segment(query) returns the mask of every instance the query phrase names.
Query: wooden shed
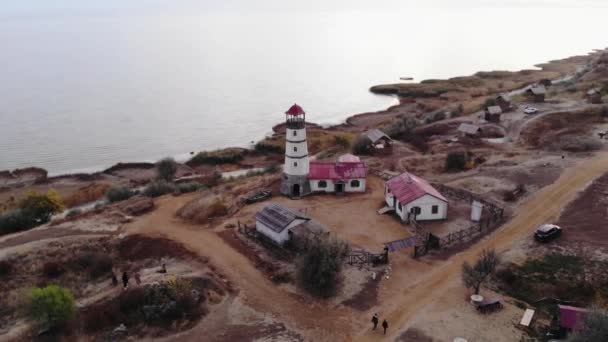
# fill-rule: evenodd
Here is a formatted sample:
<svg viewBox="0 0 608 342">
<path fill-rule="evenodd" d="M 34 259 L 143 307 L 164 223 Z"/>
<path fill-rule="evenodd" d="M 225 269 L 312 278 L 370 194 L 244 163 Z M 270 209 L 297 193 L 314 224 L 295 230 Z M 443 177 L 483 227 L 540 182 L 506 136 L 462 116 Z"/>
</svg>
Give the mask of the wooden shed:
<svg viewBox="0 0 608 342">
<path fill-rule="evenodd" d="M 375 152 L 386 153 L 390 153 L 392 150 L 392 145 L 393 141 L 387 134 L 382 131 L 378 129 L 372 129 L 364 133 L 365 135 L 371 142 L 370 149 Z"/>
<path fill-rule="evenodd" d="M 500 118 L 502 113 L 502 110 L 500 106 L 487 106 L 485 110 L 485 115 L 484 117 L 486 121 L 491 122 L 496 122 L 494 123 L 500 122 Z"/>
<path fill-rule="evenodd" d="M 503 113 L 506 112 L 510 111 L 512 108 L 511 99 L 509 95 L 505 94 L 499 94 L 495 99 L 496 105 L 500 107 Z"/>
<path fill-rule="evenodd" d="M 543 85 L 534 85 L 525 92 L 526 95 L 530 101 L 537 103 L 541 103 L 545 101 L 546 89 Z"/>
<path fill-rule="evenodd" d="M 477 137 L 481 132 L 481 128 L 478 126 L 466 123 L 462 123 L 458 128 L 458 130 L 461 134 L 462 136 L 469 137 Z"/>
<path fill-rule="evenodd" d="M 602 103 L 602 95 L 600 90 L 596 88 L 592 89 L 590 89 L 586 94 L 586 98 L 588 102 L 594 104 L 598 104 Z"/>
</svg>

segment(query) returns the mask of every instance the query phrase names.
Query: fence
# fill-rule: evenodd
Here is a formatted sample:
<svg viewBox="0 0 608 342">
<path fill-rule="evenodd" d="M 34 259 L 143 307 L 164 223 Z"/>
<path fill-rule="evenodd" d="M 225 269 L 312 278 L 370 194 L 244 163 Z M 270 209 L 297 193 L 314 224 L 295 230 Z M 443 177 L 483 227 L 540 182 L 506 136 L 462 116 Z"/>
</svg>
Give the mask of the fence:
<svg viewBox="0 0 608 342">
<path fill-rule="evenodd" d="M 388 263 L 388 252 L 375 254 L 374 253 L 370 253 L 366 251 L 356 251 L 345 256 L 344 260 L 347 264 L 351 265 L 355 264 L 359 265 L 366 264 L 371 264 L 375 265 Z"/>
<path fill-rule="evenodd" d="M 237 225 L 238 232 L 242 234 L 246 237 L 265 247 L 269 251 L 274 254 L 277 258 L 285 260 L 291 260 L 294 256 L 292 252 L 285 248 L 277 244 L 273 241 L 262 234 L 258 233 L 255 227 L 251 227 L 246 224 L 242 223 L 238 220 Z"/>
</svg>

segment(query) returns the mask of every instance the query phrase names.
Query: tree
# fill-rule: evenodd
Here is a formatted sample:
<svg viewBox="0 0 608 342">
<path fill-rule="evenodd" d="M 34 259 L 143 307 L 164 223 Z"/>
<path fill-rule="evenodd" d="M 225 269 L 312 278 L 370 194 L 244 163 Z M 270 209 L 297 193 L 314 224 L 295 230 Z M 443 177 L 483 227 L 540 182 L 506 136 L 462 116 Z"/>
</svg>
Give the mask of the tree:
<svg viewBox="0 0 608 342">
<path fill-rule="evenodd" d="M 131 191 L 128 187 L 120 186 L 116 186 L 118 187 L 113 187 L 109 189 L 106 193 L 106 199 L 111 203 L 122 201 L 128 199 L 134 195 L 133 191 Z"/>
<path fill-rule="evenodd" d="M 352 149 L 353 153 L 356 154 L 366 154 L 368 151 L 372 143 L 370 139 L 367 136 L 363 135 L 357 138 L 353 144 Z"/>
<path fill-rule="evenodd" d="M 177 169 L 177 164 L 174 159 L 170 158 L 166 158 L 162 160 L 157 164 L 157 171 L 159 179 L 165 180 L 168 181 L 172 181 L 176 173 Z"/>
<path fill-rule="evenodd" d="M 53 214 L 60 213 L 64 208 L 63 202 L 57 192 L 51 189 L 44 195 L 38 194 L 34 192 L 30 192 L 22 201 L 20 205 L 21 210 L 31 216 L 32 218 L 40 223 L 44 223 L 48 222 Z"/>
<path fill-rule="evenodd" d="M 465 261 L 462 266 L 462 276 L 463 282 L 467 288 L 475 289 L 475 294 L 479 294 L 479 291 L 482 284 L 495 270 L 500 261 L 494 250 L 484 250 L 478 260 L 476 261 L 474 267 Z"/>
<path fill-rule="evenodd" d="M 310 246 L 300 258 L 297 264 L 297 277 L 299 285 L 311 294 L 318 297 L 325 298 L 333 296 L 337 293 L 339 277 L 341 271 L 342 257 L 347 254 L 349 247 L 345 242 L 334 239 L 319 239 L 311 242 Z"/>
<path fill-rule="evenodd" d="M 596 308 L 594 308 L 583 317 L 582 324 L 582 329 L 573 333 L 567 341 L 571 342 L 604 341 L 608 341 L 608 314 L 606 311 Z"/>
<path fill-rule="evenodd" d="M 73 296 L 69 290 L 55 285 L 51 285 L 46 287 L 32 289 L 29 295 L 28 306 L 29 316 L 36 321 L 44 328 L 55 328 L 67 322 L 73 317 L 75 310 L 75 305 Z"/>
</svg>

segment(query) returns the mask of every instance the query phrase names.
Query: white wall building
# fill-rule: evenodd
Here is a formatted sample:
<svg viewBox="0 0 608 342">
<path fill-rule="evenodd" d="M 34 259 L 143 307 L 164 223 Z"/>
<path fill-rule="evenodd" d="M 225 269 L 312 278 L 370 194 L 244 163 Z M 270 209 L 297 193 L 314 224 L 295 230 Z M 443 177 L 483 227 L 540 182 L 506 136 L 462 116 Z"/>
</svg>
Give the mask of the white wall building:
<svg viewBox="0 0 608 342">
<path fill-rule="evenodd" d="M 344 192 L 365 192 L 366 188 L 367 166 L 357 157 L 351 154 L 347 154 L 340 157 L 337 162 L 311 162 L 309 176 L 311 192 L 341 193 Z"/>
<path fill-rule="evenodd" d="M 393 208 L 402 221 L 406 221 L 414 217 L 418 221 L 447 219 L 447 214 L 448 204 L 447 199 L 426 181 L 407 172 L 392 178 L 385 183 L 385 200 L 388 206 Z"/>
<path fill-rule="evenodd" d="M 302 215 L 290 209 L 277 204 L 271 203 L 255 215 L 256 223 L 256 231 L 279 245 L 283 245 L 292 238 L 292 233 L 306 231 L 317 234 L 323 230 L 322 226 L 308 217 Z"/>
</svg>

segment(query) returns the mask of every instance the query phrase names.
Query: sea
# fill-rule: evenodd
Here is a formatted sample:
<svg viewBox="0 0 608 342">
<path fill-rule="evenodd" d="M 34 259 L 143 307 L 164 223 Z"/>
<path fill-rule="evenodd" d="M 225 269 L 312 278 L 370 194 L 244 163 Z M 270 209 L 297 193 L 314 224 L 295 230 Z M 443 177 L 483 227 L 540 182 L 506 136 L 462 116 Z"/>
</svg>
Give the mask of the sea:
<svg viewBox="0 0 608 342">
<path fill-rule="evenodd" d="M 169 156 L 184 160 L 190 152 L 233 146 L 245 147 L 271 133 L 272 126 L 284 120 L 284 112 L 296 102 L 307 111 L 307 120 L 323 125 L 339 124 L 353 114 L 382 110 L 398 102 L 395 97 L 374 95 L 368 91 L 371 85 L 400 82 L 401 76 L 418 80 L 468 75 L 483 70 L 517 70 L 555 59 L 591 52 L 608 46 L 605 23 L 608 13 L 601 1 L 443 1 L 396 1 L 384 3 L 335 1 L 283 2 L 270 0 L 252 1 L 156 1 L 134 0 L 99 2 L 59 1 L 51 2 L 7 0 L 0 8 L 0 170 L 39 166 L 54 174 L 100 170 L 118 162 L 153 161 Z"/>
</svg>

